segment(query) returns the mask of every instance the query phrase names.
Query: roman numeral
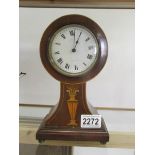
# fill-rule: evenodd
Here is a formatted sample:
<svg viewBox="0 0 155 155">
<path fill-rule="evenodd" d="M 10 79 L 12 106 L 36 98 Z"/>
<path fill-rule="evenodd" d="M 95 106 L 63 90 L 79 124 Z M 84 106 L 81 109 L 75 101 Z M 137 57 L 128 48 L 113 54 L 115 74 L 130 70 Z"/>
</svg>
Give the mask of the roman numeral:
<svg viewBox="0 0 155 155">
<path fill-rule="evenodd" d="M 74 36 L 75 35 L 75 31 L 71 30 L 72 31 L 69 31 L 71 36 Z"/>
<path fill-rule="evenodd" d="M 90 40 L 90 38 L 88 36 L 85 41 L 86 41 L 86 42 Z"/>
<path fill-rule="evenodd" d="M 55 44 L 57 45 L 61 45 L 61 44 L 56 42 Z"/>
<path fill-rule="evenodd" d="M 64 63 L 63 62 L 62 58 L 58 58 L 60 59 L 57 59 L 57 62 L 60 64 Z"/>
<path fill-rule="evenodd" d="M 66 64 L 65 67 L 67 69 L 69 69 L 70 65 L 68 64 Z"/>
<path fill-rule="evenodd" d="M 84 66 L 87 66 L 86 63 L 83 63 Z"/>
<path fill-rule="evenodd" d="M 67 39 L 66 38 L 64 34 L 61 34 L 61 36 L 63 39 Z"/>
<path fill-rule="evenodd" d="M 88 57 L 86 58 L 91 60 L 93 57 L 93 55 L 88 54 L 87 56 Z"/>
<path fill-rule="evenodd" d="M 75 70 L 78 70 L 78 66 L 75 65 Z"/>
<path fill-rule="evenodd" d="M 60 54 L 60 52 L 58 51 L 56 52 L 54 53 L 56 54 Z"/>
<path fill-rule="evenodd" d="M 89 46 L 88 49 L 90 50 L 94 48 L 94 46 Z"/>
</svg>

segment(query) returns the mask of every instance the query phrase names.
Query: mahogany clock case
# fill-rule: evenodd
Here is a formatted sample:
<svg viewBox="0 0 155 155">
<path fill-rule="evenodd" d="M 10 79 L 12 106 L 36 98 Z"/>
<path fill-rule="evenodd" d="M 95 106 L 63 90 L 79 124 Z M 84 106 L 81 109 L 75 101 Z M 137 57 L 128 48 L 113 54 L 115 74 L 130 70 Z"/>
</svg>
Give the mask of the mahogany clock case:
<svg viewBox="0 0 155 155">
<path fill-rule="evenodd" d="M 104 33 L 100 27 L 93 21 L 87 17 L 80 15 L 67 15 L 57 19 L 48 26 L 43 35 L 40 44 L 40 56 L 43 64 L 45 68 L 53 77 L 62 82 L 69 83 L 78 83 L 85 82 L 91 79 L 97 75 L 101 70 L 104 66 L 106 62 L 108 54 L 108 45 L 106 37 Z M 54 69 L 54 68 L 51 64 L 48 58 L 48 49 L 50 40 L 56 31 L 63 27 L 64 26 L 69 25 L 71 24 L 75 24 L 83 26 L 90 30 L 94 35 L 96 38 L 98 43 L 99 49 L 98 57 L 95 64 L 92 69 L 87 72 L 86 73 L 75 77 L 71 77 L 64 75 L 63 75 Z"/>
<path fill-rule="evenodd" d="M 60 98 L 58 104 L 47 114 L 39 128 L 37 132 L 36 137 L 39 141 L 50 140 L 63 140 L 86 141 L 98 141 L 102 143 L 106 143 L 109 139 L 109 135 L 105 124 L 103 118 L 102 119 L 101 128 L 97 128 L 93 129 L 94 128 L 85 129 L 80 127 L 81 115 L 84 114 L 97 114 L 97 111 L 91 105 L 87 103 L 86 94 L 86 82 L 96 76 L 101 70 L 104 66 L 106 62 L 108 53 L 108 46 L 107 41 L 105 35 L 99 26 L 95 22 L 88 18 L 84 16 L 78 15 L 68 15 L 59 18 L 49 25 L 45 31 L 41 40 L 40 47 L 40 54 L 41 60 L 45 68 L 51 76 L 55 78 L 60 81 L 61 85 L 60 90 Z M 78 24 L 86 27 L 93 33 L 97 40 L 99 48 L 99 54 L 96 62 L 92 68 L 87 72 L 79 76 L 75 77 L 70 77 L 62 74 L 55 70 L 49 61 L 48 56 L 48 48 L 49 42 L 53 34 L 58 30 L 64 26 L 68 25 L 71 24 Z"/>
</svg>

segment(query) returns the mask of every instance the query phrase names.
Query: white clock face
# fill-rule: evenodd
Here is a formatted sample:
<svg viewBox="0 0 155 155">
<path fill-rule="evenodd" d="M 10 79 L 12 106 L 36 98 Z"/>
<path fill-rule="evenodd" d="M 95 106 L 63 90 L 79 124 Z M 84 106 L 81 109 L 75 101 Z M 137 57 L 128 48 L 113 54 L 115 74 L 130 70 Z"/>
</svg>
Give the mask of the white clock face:
<svg viewBox="0 0 155 155">
<path fill-rule="evenodd" d="M 67 25 L 56 31 L 52 38 L 50 40 L 48 51 L 48 57 L 50 62 L 55 69 L 59 72 L 65 75 L 70 76 L 76 76 L 81 75 L 89 71 L 94 65 L 97 59 L 98 55 L 98 44 L 96 39 L 92 32 L 85 27 L 80 25 Z"/>
</svg>

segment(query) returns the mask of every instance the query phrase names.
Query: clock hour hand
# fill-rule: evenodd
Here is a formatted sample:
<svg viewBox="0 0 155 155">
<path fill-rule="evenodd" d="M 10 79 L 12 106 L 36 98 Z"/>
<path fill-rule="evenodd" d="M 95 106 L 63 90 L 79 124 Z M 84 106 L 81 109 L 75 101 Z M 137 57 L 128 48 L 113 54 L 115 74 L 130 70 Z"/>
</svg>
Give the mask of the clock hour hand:
<svg viewBox="0 0 155 155">
<path fill-rule="evenodd" d="M 76 52 L 76 47 L 79 42 L 80 37 L 82 33 L 81 31 L 77 40 L 73 49 L 72 48 L 72 52 Z"/>
</svg>

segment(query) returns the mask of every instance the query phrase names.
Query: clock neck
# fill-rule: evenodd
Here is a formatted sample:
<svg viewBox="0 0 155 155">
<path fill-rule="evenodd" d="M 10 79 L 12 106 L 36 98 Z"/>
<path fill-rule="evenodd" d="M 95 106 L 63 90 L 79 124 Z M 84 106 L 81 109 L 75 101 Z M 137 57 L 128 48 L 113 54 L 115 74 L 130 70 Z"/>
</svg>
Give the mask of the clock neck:
<svg viewBox="0 0 155 155">
<path fill-rule="evenodd" d="M 78 83 L 72 84 L 74 83 L 62 83 L 61 81 L 61 90 L 60 103 L 65 103 L 63 104 L 67 103 L 76 102 L 78 106 L 77 109 L 81 111 L 81 113 L 90 113 L 87 103 L 86 96 L 86 83 Z"/>
</svg>

